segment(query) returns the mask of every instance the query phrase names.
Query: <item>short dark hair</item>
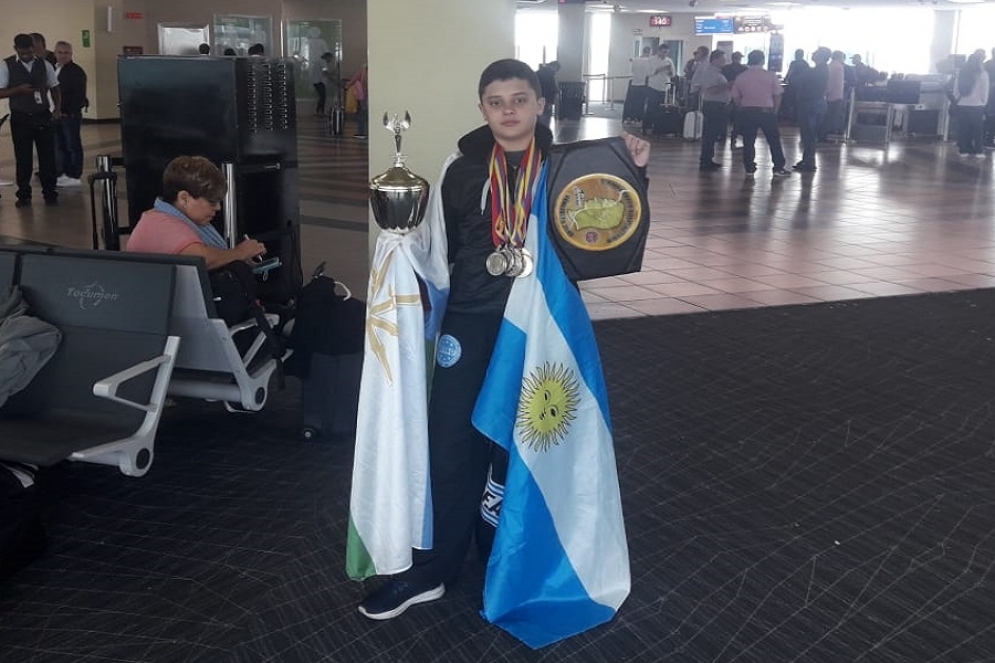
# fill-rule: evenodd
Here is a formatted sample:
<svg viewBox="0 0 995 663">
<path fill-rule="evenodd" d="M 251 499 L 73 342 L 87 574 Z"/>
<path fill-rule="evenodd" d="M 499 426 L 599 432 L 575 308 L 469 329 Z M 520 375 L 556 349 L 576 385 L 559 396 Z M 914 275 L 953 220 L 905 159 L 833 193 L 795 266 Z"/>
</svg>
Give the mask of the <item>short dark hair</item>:
<svg viewBox="0 0 995 663">
<path fill-rule="evenodd" d="M 535 72 L 525 63 L 515 59 L 502 59 L 491 63 L 482 72 L 478 85 L 478 98 L 482 100 L 486 87 L 495 81 L 502 80 L 520 79 L 526 81 L 539 97 L 543 97 L 541 86 Z"/>
<path fill-rule="evenodd" d="M 201 43 L 198 48 L 198 52 L 205 55 L 210 54 L 211 48 L 209 44 L 205 43 Z"/>
<path fill-rule="evenodd" d="M 731 56 L 731 60 L 735 62 L 742 60 L 744 54 L 738 51 L 734 51 Z"/>
<path fill-rule="evenodd" d="M 263 55 L 265 51 L 264 52 L 264 47 L 262 43 L 256 43 L 249 47 L 248 52 L 247 50 L 248 55 Z"/>
<path fill-rule="evenodd" d="M 236 51 L 232 48 L 228 47 L 223 50 L 223 55 L 228 56 L 235 56 L 237 55 Z"/>
<path fill-rule="evenodd" d="M 171 204 L 176 202 L 179 192 L 184 191 L 197 198 L 207 198 L 213 200 L 221 200 L 228 190 L 228 185 L 221 171 L 208 159 L 198 156 L 179 156 L 170 161 L 163 174 L 163 188 L 162 199 Z"/>
<path fill-rule="evenodd" d="M 713 62 L 717 60 L 721 59 L 725 57 L 725 52 L 721 50 L 716 50 L 711 52 L 709 59 L 709 62 Z"/>
<path fill-rule="evenodd" d="M 748 65 L 760 65 L 764 64 L 765 60 L 765 55 L 763 51 L 759 50 L 754 50 L 749 52 L 747 59 Z"/>
<path fill-rule="evenodd" d="M 14 45 L 15 49 L 28 49 L 33 48 L 33 41 L 32 37 L 28 34 L 21 33 L 14 36 Z"/>
<path fill-rule="evenodd" d="M 34 32 L 29 34 L 32 39 L 32 41 L 38 43 L 42 45 L 46 45 L 46 40 L 42 33 Z"/>
</svg>

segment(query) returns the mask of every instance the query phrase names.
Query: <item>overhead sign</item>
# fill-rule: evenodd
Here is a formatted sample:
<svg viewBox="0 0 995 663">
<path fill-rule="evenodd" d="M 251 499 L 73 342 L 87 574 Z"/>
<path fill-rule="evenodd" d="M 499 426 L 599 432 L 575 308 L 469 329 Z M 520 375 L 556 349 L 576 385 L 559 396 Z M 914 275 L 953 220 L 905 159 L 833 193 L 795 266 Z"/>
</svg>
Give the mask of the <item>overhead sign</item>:
<svg viewBox="0 0 995 663">
<path fill-rule="evenodd" d="M 652 27 L 670 27 L 672 24 L 672 17 L 668 15 L 651 15 L 649 18 L 649 25 Z"/>
<path fill-rule="evenodd" d="M 726 18 L 712 17 L 695 17 L 695 35 L 726 34 L 734 34 L 734 19 L 730 17 Z"/>
<path fill-rule="evenodd" d="M 760 16 L 736 16 L 735 21 L 735 33 L 764 33 L 772 31 L 773 27 L 769 16 L 764 15 Z"/>
</svg>

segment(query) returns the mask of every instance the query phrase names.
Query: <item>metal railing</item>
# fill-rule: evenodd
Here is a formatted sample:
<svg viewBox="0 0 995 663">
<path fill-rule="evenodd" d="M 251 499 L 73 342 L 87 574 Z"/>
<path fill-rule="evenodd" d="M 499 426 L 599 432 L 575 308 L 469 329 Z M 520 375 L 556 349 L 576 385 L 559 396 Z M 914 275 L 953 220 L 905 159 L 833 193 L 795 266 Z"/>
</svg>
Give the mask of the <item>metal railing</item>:
<svg viewBox="0 0 995 663">
<path fill-rule="evenodd" d="M 627 80 L 631 79 L 631 75 L 619 75 L 611 76 L 607 74 L 582 74 L 586 86 L 585 89 L 589 91 L 592 83 L 601 82 L 601 95 L 602 103 L 606 105 L 609 110 L 615 111 L 615 98 L 614 89 L 616 80 Z M 589 108 L 591 95 L 585 93 L 585 102 L 584 115 L 590 114 Z"/>
</svg>

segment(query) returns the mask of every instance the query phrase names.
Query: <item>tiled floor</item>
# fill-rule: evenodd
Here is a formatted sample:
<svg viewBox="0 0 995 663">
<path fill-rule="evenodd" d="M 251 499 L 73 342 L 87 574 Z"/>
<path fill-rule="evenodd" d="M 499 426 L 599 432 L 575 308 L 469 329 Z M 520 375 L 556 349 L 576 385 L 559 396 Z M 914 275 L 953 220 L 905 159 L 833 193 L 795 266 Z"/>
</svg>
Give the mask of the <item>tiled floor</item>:
<svg viewBox="0 0 995 663">
<path fill-rule="evenodd" d="M 715 156 L 725 167 L 714 173 L 697 172 L 697 143 L 671 138 L 652 138 L 653 152 L 649 168 L 652 224 L 641 273 L 586 282 L 581 287 L 593 318 L 657 315 L 995 286 L 995 199 L 991 159 L 961 159 L 953 144 L 921 139 L 893 141 L 889 149 L 873 144 L 825 145 L 819 149 L 819 172 L 775 180 L 761 176 L 770 166 L 763 141 L 758 140 L 758 177 L 745 179 L 738 150 L 721 147 Z M 364 292 L 367 266 L 366 142 L 328 137 L 318 119 L 303 117 L 300 130 L 303 248 L 306 271 L 322 260 L 352 289 Z M 30 241 L 81 247 L 90 246 L 89 200 L 87 190 L 63 190 L 60 207 L 14 208 L 13 187 L 0 187 L 0 241 Z M 556 130 L 560 142 L 617 134 L 622 127 L 617 119 L 589 116 L 578 122 L 563 122 Z M 121 154 L 117 124 L 84 126 L 88 164 L 96 154 Z M 0 134 L 0 180 L 13 180 L 13 165 L 7 127 Z M 799 158 L 796 131 L 785 129 L 785 148 L 790 164 Z M 120 191 L 121 212 L 126 213 L 126 198 Z"/>
</svg>

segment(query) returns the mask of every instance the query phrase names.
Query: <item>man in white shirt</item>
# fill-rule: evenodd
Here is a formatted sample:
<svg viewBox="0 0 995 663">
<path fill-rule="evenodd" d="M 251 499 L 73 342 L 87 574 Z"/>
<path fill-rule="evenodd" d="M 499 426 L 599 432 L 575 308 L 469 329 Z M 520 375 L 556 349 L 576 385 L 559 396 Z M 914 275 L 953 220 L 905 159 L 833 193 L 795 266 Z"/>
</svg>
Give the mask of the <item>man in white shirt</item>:
<svg viewBox="0 0 995 663">
<path fill-rule="evenodd" d="M 631 65 L 631 71 L 632 77 L 627 92 L 626 101 L 623 112 L 623 121 L 642 122 L 644 115 L 647 93 L 647 80 L 651 74 L 651 60 L 649 47 L 643 47 L 641 56 L 633 59 Z"/>
<path fill-rule="evenodd" d="M 647 80 L 647 108 L 657 110 L 666 102 L 666 93 L 670 86 L 670 82 L 674 72 L 674 64 L 669 55 L 669 47 L 664 45 L 659 48 L 656 58 L 651 60 L 651 71 Z M 644 122 L 644 134 L 648 128 Z"/>
<path fill-rule="evenodd" d="M 829 75 L 826 95 L 827 109 L 820 131 L 819 142 L 826 142 L 830 133 L 836 134 L 841 132 L 844 106 L 845 70 L 845 54 L 841 51 L 837 50 L 832 52 L 830 61 L 827 66 Z"/>
</svg>

